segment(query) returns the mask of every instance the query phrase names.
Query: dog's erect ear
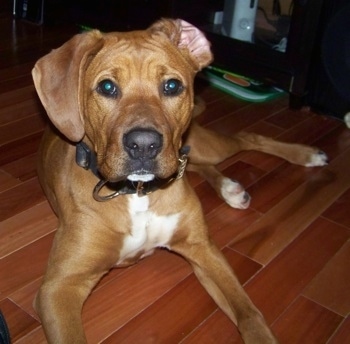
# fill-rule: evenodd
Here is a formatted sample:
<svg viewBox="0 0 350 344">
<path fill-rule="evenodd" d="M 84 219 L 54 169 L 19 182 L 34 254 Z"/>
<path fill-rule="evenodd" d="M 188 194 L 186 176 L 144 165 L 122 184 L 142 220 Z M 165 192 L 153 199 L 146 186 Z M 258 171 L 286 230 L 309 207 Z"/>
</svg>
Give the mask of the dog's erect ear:
<svg viewBox="0 0 350 344">
<path fill-rule="evenodd" d="M 84 123 L 80 109 L 81 95 L 80 96 L 81 84 L 81 76 L 90 57 L 102 48 L 103 44 L 102 34 L 98 31 L 94 30 L 89 32 L 77 35 L 63 45 L 59 48 L 54 50 L 37 61 L 32 73 L 35 86 L 40 99 L 50 119 L 53 123 L 66 137 L 72 141 L 77 142 L 81 140 L 85 134 L 84 127 Z"/>
<path fill-rule="evenodd" d="M 213 60 L 213 56 L 210 48 L 210 44 L 203 33 L 197 28 L 191 24 L 183 20 L 179 19 L 174 20 L 170 19 L 161 19 L 150 27 L 151 33 L 165 35 L 179 48 L 186 51 L 196 71 L 198 71 L 210 64 Z"/>
</svg>

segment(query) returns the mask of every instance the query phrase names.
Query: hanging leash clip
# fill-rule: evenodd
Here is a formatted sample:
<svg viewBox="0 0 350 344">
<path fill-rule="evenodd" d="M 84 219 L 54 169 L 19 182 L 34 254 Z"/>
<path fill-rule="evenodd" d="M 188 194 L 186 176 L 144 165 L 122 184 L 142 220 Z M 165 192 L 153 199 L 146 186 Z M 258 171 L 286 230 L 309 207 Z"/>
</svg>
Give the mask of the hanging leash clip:
<svg viewBox="0 0 350 344">
<path fill-rule="evenodd" d="M 144 183 L 143 181 L 139 181 L 136 188 L 136 192 L 139 197 L 146 195 L 144 193 L 144 189 L 143 185 Z"/>
<path fill-rule="evenodd" d="M 184 175 L 188 160 L 188 155 L 190 151 L 190 146 L 185 146 L 180 149 L 180 151 L 179 164 L 176 180 L 181 179 L 183 176 Z"/>
</svg>

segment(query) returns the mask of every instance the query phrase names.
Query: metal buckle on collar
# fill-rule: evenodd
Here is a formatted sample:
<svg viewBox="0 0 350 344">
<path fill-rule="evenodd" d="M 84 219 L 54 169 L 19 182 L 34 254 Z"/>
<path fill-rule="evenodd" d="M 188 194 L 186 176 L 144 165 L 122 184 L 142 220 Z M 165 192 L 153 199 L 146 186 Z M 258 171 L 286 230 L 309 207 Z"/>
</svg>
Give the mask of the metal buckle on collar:
<svg viewBox="0 0 350 344">
<path fill-rule="evenodd" d="M 176 180 L 181 179 L 183 176 L 185 172 L 186 166 L 188 161 L 188 157 L 186 153 L 185 153 L 181 155 L 178 160 L 179 160 L 179 167 L 177 173 Z"/>
</svg>

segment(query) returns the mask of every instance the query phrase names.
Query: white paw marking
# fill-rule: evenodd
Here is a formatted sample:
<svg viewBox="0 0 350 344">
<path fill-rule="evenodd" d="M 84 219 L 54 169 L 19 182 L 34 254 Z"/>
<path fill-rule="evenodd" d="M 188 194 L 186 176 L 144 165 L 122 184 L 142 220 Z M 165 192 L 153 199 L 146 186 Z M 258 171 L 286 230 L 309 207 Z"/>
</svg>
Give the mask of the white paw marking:
<svg viewBox="0 0 350 344">
<path fill-rule="evenodd" d="M 323 166 L 327 165 L 328 163 L 328 159 L 327 155 L 323 152 L 321 151 L 317 151 L 319 152 L 312 154 L 309 162 L 305 164 L 306 167 Z"/>
<path fill-rule="evenodd" d="M 250 197 L 248 194 L 240 184 L 226 177 L 222 179 L 221 190 L 221 195 L 227 204 L 234 208 L 241 209 L 245 209 L 249 207 L 250 201 Z"/>
</svg>

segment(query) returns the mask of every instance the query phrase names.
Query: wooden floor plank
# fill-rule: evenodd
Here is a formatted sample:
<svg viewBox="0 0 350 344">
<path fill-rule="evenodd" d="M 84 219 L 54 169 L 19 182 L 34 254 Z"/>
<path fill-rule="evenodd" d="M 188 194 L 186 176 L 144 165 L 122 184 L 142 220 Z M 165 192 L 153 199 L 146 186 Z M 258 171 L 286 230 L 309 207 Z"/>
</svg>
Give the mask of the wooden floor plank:
<svg viewBox="0 0 350 344">
<path fill-rule="evenodd" d="M 0 93 L 0 101 L 1 105 L 0 112 L 0 125 L 1 125 L 17 120 L 23 116 L 29 115 L 35 112 L 35 111 L 28 111 L 28 109 L 23 106 L 32 106 L 36 105 L 36 111 L 43 108 L 41 106 L 39 107 L 40 104 L 35 96 L 36 92 L 34 87 L 30 81 L 28 86 L 28 80 L 26 79 L 23 86 L 17 84 L 18 88 L 13 91 L 2 93 Z M 8 111 L 16 106 L 20 105 L 20 114 L 17 113 L 17 111 Z M 18 82 L 18 79 L 15 80 Z M 15 115 L 15 118 L 12 117 Z"/>
<path fill-rule="evenodd" d="M 304 111 L 300 111 L 296 112 L 288 108 L 285 108 L 270 116 L 264 120 L 266 122 L 282 129 L 289 129 L 308 119 L 312 116 L 309 112 Z"/>
<path fill-rule="evenodd" d="M 284 162 L 275 169 L 263 176 L 247 189 L 252 198 L 251 207 L 257 211 L 264 213 L 268 212 L 272 208 L 280 202 L 304 182 L 308 180 L 311 175 L 316 172 L 312 169 L 303 167 Z"/>
<path fill-rule="evenodd" d="M 233 324 L 229 319 L 224 313 L 217 309 L 214 313 L 203 322 L 191 333 L 180 342 L 182 344 L 196 344 L 200 343 L 211 344 L 225 344 L 230 343 L 239 344 L 243 344 L 243 341 L 236 327 L 231 325 Z"/>
<path fill-rule="evenodd" d="M 30 99 L 21 101 L 9 106 L 1 108 L 0 112 L 0 116 L 1 120 L 0 125 L 3 129 L 1 132 L 2 135 L 6 134 L 6 125 L 10 125 L 14 123 L 17 123 L 18 129 L 22 128 L 20 123 L 17 122 L 21 120 L 23 121 L 27 118 L 32 116 L 31 121 L 35 123 L 40 121 L 41 117 L 37 114 L 42 111 L 41 106 L 39 106 L 38 101 L 33 93 Z M 6 142 L 4 137 L 0 142 Z M 24 127 L 29 120 L 23 123 Z M 10 140 L 7 138 L 8 142 Z M 33 118 L 33 114 L 35 117 Z"/>
<path fill-rule="evenodd" d="M 340 315 L 336 314 L 325 308 L 302 297 L 300 297 L 292 305 L 272 327 L 276 335 L 282 344 L 290 344 L 301 343 L 314 344 L 327 343 L 329 339 L 341 323 L 343 319 Z"/>
<path fill-rule="evenodd" d="M 30 154 L 20 159 L 14 161 L 2 166 L 2 169 L 8 173 L 21 181 L 25 181 L 35 177 L 37 174 L 37 155 L 35 152 L 34 154 Z"/>
<path fill-rule="evenodd" d="M 202 201 L 202 207 L 205 214 L 209 213 L 211 211 L 219 206 L 225 202 L 220 198 L 219 197 L 214 190 L 209 184 L 208 182 L 203 182 L 196 186 L 195 189 L 196 193 L 198 196 Z"/>
<path fill-rule="evenodd" d="M 53 231 L 57 228 L 57 219 L 47 201 L 45 201 L 22 212 L 1 222 L 0 223 L 0 259 L 22 248 Z"/>
<path fill-rule="evenodd" d="M 7 295 L 24 286 L 30 282 L 42 276 L 46 267 L 49 253 L 53 239 L 53 233 L 52 233 L 26 246 L 20 250 L 16 251 L 0 260 L 0 292 L 2 297 Z"/>
<path fill-rule="evenodd" d="M 12 188 L 20 184 L 21 184 L 19 180 L 8 173 L 7 174 L 3 168 L 1 171 L 0 169 L 0 193 Z"/>
<path fill-rule="evenodd" d="M 244 210 L 245 211 L 230 208 L 227 204 L 222 204 L 220 207 L 216 208 L 213 212 L 209 214 L 207 222 L 211 238 L 220 248 L 230 244 L 234 238 L 246 228 L 256 221 L 257 221 L 261 218 L 261 214 L 260 214 L 255 211 L 250 209 Z"/>
<path fill-rule="evenodd" d="M 341 325 L 336 332 L 329 342 L 329 344 L 338 344 L 349 343 L 350 341 L 350 316 L 348 316 Z"/>
<path fill-rule="evenodd" d="M 280 315 L 294 300 L 323 268 L 326 264 L 338 251 L 350 237 L 350 232 L 343 227 L 323 219 L 318 219 L 313 223 L 290 245 L 247 284 L 246 289 L 253 301 L 262 312 L 270 323 L 277 319 Z"/>
<path fill-rule="evenodd" d="M 282 134 L 278 138 L 278 139 L 286 142 L 307 144 L 311 145 L 320 138 L 343 124 L 343 123 L 336 119 L 330 117 L 322 116 L 316 116 L 311 113 L 309 117 L 305 120 L 299 123 L 293 127 L 287 130 Z M 327 152 L 327 150 L 324 151 Z"/>
<path fill-rule="evenodd" d="M 8 298 L 16 304 L 20 306 L 22 310 L 31 316 L 35 319 L 40 322 L 40 320 L 37 314 L 34 309 L 33 304 L 36 295 L 42 282 L 42 278 L 41 276 L 35 279 L 31 279 L 26 283 L 25 283 L 20 287 L 16 288 L 13 292 L 8 295 Z"/>
<path fill-rule="evenodd" d="M 331 161 L 338 156 L 343 152 L 349 148 L 350 148 L 350 129 L 344 129 L 344 124 L 342 123 L 337 126 L 327 134 L 319 138 L 315 143 L 317 147 L 326 152 L 330 161 Z"/>
<path fill-rule="evenodd" d="M 11 337 L 12 342 L 16 342 L 20 338 L 26 336 L 27 334 L 40 326 L 40 323 L 22 310 L 15 304 L 8 299 L 3 299 L 5 300 L 0 301 L 0 308 L 5 318 L 10 331 Z"/>
<path fill-rule="evenodd" d="M 8 164 L 17 160 L 25 157 L 25 156 L 33 154 L 37 152 L 39 147 L 40 141 L 42 137 L 42 131 L 37 133 L 28 135 L 14 142 L 10 142 L 1 146 L 0 147 L 0 165 Z"/>
<path fill-rule="evenodd" d="M 16 186 L 12 188 L 0 193 L 0 221 L 3 221 L 29 208 L 46 200 L 38 180 L 37 177 L 35 177 Z"/>
<path fill-rule="evenodd" d="M 349 228 L 350 230 L 350 218 L 349 214 L 350 204 L 350 187 L 347 191 L 343 190 L 345 191 L 327 210 L 326 208 L 325 212 L 321 215 L 329 219 L 345 226 Z"/>
<path fill-rule="evenodd" d="M 350 285 L 350 275 L 349 271 L 350 253 L 350 241 L 348 241 L 327 264 L 323 270 L 319 273 L 303 292 L 303 295 L 309 298 L 315 302 L 332 311 L 345 317 L 350 314 L 350 295 L 349 291 Z"/>
<path fill-rule="evenodd" d="M 44 333 L 42 327 L 39 327 L 34 330 L 30 332 L 13 343 L 14 344 L 27 344 L 31 343 L 40 344 L 47 344 L 47 341 Z"/>
<path fill-rule="evenodd" d="M 38 132 L 42 132 L 46 126 L 46 121 L 37 116 L 35 113 L 34 115 L 20 119 L 19 121 L 9 123 L 0 127 L 0 145 L 3 145 L 9 142 L 12 142 L 27 136 L 31 134 L 34 134 Z"/>
</svg>

